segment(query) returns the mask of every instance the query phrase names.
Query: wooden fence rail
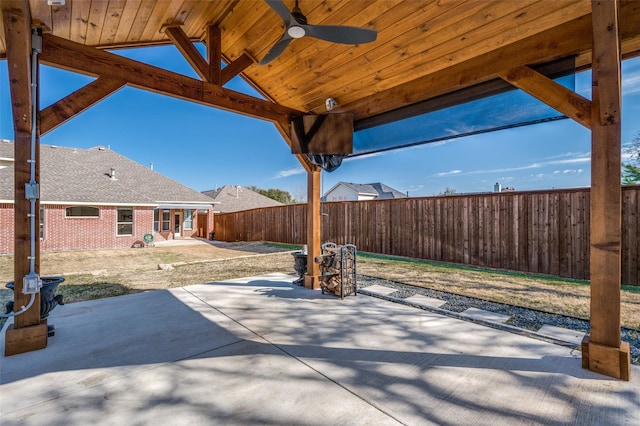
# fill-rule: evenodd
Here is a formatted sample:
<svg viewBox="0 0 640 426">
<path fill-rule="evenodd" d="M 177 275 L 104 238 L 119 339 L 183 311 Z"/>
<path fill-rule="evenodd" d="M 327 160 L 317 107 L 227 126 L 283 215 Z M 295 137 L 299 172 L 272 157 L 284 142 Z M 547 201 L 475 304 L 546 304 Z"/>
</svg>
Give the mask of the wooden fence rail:
<svg viewBox="0 0 640 426">
<path fill-rule="evenodd" d="M 323 203 L 322 240 L 355 244 L 360 251 L 544 274 L 581 279 L 589 279 L 589 216 L 590 190 L 578 189 L 526 192 L 515 192 L 348 202 Z M 224 241 L 270 241 L 302 245 L 306 243 L 306 205 L 298 204 L 216 215 L 215 220 L 216 239 Z M 623 187 L 622 284 L 640 285 L 640 186 Z"/>
</svg>

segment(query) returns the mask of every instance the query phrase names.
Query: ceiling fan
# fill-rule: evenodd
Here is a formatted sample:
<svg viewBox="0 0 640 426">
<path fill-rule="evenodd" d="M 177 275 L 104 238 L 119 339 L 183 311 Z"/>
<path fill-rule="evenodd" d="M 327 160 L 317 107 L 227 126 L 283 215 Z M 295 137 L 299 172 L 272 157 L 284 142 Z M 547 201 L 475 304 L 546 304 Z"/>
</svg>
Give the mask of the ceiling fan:
<svg viewBox="0 0 640 426">
<path fill-rule="evenodd" d="M 371 42 L 376 40 L 377 34 L 376 30 L 364 28 L 345 26 L 311 25 L 307 23 L 307 19 L 298 6 L 298 0 L 295 1 L 295 6 L 290 12 L 281 0 L 264 0 L 281 18 L 284 21 L 286 28 L 285 32 L 279 40 L 259 63 L 260 65 L 264 65 L 274 60 L 280 55 L 293 39 L 301 38 L 307 36 L 331 42 L 345 44 L 359 44 Z"/>
</svg>

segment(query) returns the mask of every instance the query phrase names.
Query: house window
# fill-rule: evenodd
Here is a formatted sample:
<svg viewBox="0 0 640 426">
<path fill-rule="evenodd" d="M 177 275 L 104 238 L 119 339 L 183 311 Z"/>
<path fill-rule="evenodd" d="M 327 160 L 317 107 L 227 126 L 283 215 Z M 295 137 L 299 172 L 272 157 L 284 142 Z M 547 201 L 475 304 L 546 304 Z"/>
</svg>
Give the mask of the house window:
<svg viewBox="0 0 640 426">
<path fill-rule="evenodd" d="M 185 215 L 184 224 L 184 229 L 187 230 L 192 230 L 193 228 L 193 213 L 192 215 L 193 210 L 188 209 L 184 211 Z"/>
<path fill-rule="evenodd" d="M 165 231 L 169 231 L 170 229 L 170 210 L 163 210 L 162 213 L 162 230 Z"/>
<path fill-rule="evenodd" d="M 66 208 L 66 217 L 72 217 L 76 218 L 83 217 L 93 218 L 94 217 L 99 217 L 99 208 L 90 206 L 74 206 Z"/>
<path fill-rule="evenodd" d="M 119 207 L 117 210 L 117 235 L 120 236 L 133 235 L 133 208 L 129 207 Z"/>
<path fill-rule="evenodd" d="M 42 206 L 40 206 L 39 211 L 39 238 L 42 239 L 44 238 L 44 207 Z"/>
<path fill-rule="evenodd" d="M 154 217 L 153 228 L 154 232 L 158 232 L 159 230 L 159 209 L 154 209 Z"/>
</svg>

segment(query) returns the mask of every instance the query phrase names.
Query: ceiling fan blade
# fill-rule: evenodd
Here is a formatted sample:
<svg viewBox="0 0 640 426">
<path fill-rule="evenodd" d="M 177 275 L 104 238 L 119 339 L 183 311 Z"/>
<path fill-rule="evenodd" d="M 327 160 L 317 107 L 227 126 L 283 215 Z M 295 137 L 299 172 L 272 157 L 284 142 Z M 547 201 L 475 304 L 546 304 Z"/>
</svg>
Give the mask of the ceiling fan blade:
<svg viewBox="0 0 640 426">
<path fill-rule="evenodd" d="M 278 57 L 285 49 L 289 45 L 292 39 L 286 31 L 277 43 L 276 43 L 259 63 L 259 65 L 264 65 L 272 61 Z"/>
<path fill-rule="evenodd" d="M 287 8 L 281 0 L 264 0 L 271 9 L 275 11 L 281 18 L 284 22 L 287 28 L 292 22 L 295 22 L 295 19 Z"/>
<path fill-rule="evenodd" d="M 300 26 L 304 28 L 306 35 L 316 38 L 331 42 L 345 44 L 361 44 L 375 41 L 377 37 L 377 31 L 372 29 L 346 26 L 305 25 Z"/>
</svg>

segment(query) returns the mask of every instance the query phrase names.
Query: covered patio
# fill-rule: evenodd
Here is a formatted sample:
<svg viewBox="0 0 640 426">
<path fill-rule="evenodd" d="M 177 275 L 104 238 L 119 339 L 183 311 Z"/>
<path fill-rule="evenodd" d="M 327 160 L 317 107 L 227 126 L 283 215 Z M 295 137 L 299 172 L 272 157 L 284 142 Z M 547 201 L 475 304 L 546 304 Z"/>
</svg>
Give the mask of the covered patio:
<svg viewBox="0 0 640 426">
<path fill-rule="evenodd" d="M 294 277 L 278 273 L 72 304 L 52 312 L 50 319 L 58 331 L 45 350 L 1 359 L 3 424 L 75 424 L 298 424 L 321 425 L 352 424 L 465 424 L 488 425 L 538 424 L 620 425 L 633 423 L 640 415 L 640 368 L 632 366 L 631 382 L 619 381 L 581 368 L 580 352 L 566 347 L 364 295 L 338 300 L 334 297 L 290 284 Z"/>
<path fill-rule="evenodd" d="M 640 53 L 640 3 L 633 1 L 440 1 L 428 2 L 378 1 L 365 3 L 345 1 L 300 3 L 311 23 L 365 27 L 377 31 L 378 41 L 350 46 L 319 43 L 309 37 L 294 41 L 269 65 L 259 65 L 283 33 L 282 8 L 293 10 L 294 2 L 215 1 L 81 1 L 3 0 L 0 55 L 8 61 L 15 136 L 15 306 L 27 305 L 30 297 L 22 293 L 23 277 L 39 270 L 39 248 L 32 221 L 38 222 L 37 189 L 30 180 L 30 167 L 38 180 L 38 146 L 40 137 L 126 85 L 273 122 L 291 146 L 291 120 L 306 114 L 324 114 L 327 98 L 338 101 L 329 114 L 352 113 L 354 130 L 379 126 L 488 95 L 496 81 L 517 87 L 592 131 L 591 245 L 591 334 L 582 343 L 582 367 L 610 376 L 630 381 L 629 346 L 620 340 L 620 162 L 620 60 Z M 70 306 L 57 325 L 68 327 L 78 346 L 62 344 L 62 337 L 48 345 L 46 324 L 40 323 L 37 300 L 3 335 L 5 356 L 2 380 L 8 382 L 3 411 L 29 418 L 28 412 L 65 401 L 38 381 L 69 383 L 69 405 L 61 405 L 66 414 L 95 419 L 95 412 L 77 409 L 76 397 L 84 393 L 100 409 L 113 409 L 113 414 L 162 417 L 163 411 L 144 412 L 146 402 L 167 398 L 174 386 L 183 391 L 168 407 L 184 405 L 185 413 L 197 417 L 192 401 L 202 397 L 179 382 L 204 380 L 203 372 L 188 373 L 204 359 L 222 363 L 208 368 L 229 372 L 228 381 L 242 381 L 251 367 L 266 363 L 261 377 L 277 381 L 314 376 L 316 388 L 265 387 L 261 380 L 233 395 L 217 413 L 224 422 L 242 418 L 224 417 L 230 410 L 252 422 L 287 423 L 290 417 L 271 419 L 266 402 L 260 416 L 251 410 L 253 399 L 300 398 L 303 403 L 290 405 L 297 415 L 311 416 L 304 423 L 329 423 L 323 415 L 337 407 L 345 417 L 335 417 L 335 424 L 368 419 L 407 423 L 427 417 L 427 401 L 443 403 L 443 410 L 428 410 L 436 423 L 457 423 L 452 406 L 469 413 L 486 413 L 477 423 L 491 423 L 498 418 L 507 424 L 520 417 L 532 422 L 599 423 L 591 417 L 607 412 L 607 421 L 632 418 L 638 402 L 637 383 L 625 385 L 580 369 L 580 362 L 564 349 L 483 329 L 457 329 L 465 325 L 425 314 L 405 316 L 405 307 L 394 307 L 393 322 L 375 301 L 350 300 L 340 305 L 313 292 L 259 279 L 243 284 L 224 284 L 129 297 L 136 307 L 112 300 Z M 296 154 L 307 174 L 309 267 L 304 286 L 319 289 L 320 272 L 313 260 L 320 252 L 320 168 L 303 154 Z M 110 49 L 173 43 L 201 78 L 194 79 L 119 56 Z M 48 107 L 39 109 L 38 63 L 93 76 L 95 80 Z M 588 100 L 544 75 L 538 68 L 570 56 L 575 68 L 593 70 L 592 97 Z M 174 317 L 154 321 L 137 315 L 155 307 L 144 297 L 174 299 Z M 263 95 L 263 100 L 225 88 L 226 82 L 240 74 Z M 318 317 L 339 314 L 338 326 L 348 328 L 337 334 Z M 289 362 L 271 369 L 262 354 L 276 354 Z M 211 401 L 234 387 L 221 385 L 216 392 L 207 391 Z M 115 346 L 107 343 L 104 332 L 125 340 Z M 159 382 L 153 374 L 180 369 Z M 34 395 L 58 401 L 33 405 Z M 131 392 L 146 379 L 154 377 L 150 387 Z M 204 57 L 194 46 L 194 41 L 207 45 Z M 332 398 L 328 389 L 337 389 L 343 398 Z M 128 384 L 112 392 L 100 387 Z M 216 294 L 222 286 L 230 290 L 228 295 Z M 352 400 L 350 410 L 343 407 L 344 398 Z M 41 376 L 34 375 L 39 365 L 45 366 Z M 214 374 L 201 385 L 220 379 Z"/>
</svg>

